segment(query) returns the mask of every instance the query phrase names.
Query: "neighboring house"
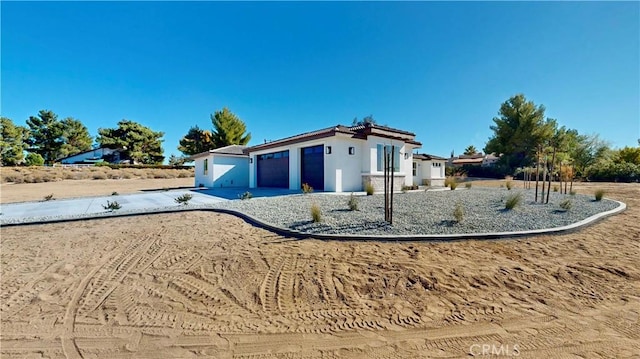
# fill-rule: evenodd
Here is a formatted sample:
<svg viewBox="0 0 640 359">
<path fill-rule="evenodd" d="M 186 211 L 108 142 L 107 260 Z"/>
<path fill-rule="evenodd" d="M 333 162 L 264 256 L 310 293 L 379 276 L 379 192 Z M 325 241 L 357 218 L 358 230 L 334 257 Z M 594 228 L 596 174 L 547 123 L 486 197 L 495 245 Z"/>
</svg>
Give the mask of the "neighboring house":
<svg viewBox="0 0 640 359">
<path fill-rule="evenodd" d="M 59 162 L 63 164 L 93 164 L 101 162 L 105 162 L 116 163 L 120 162 L 120 150 L 110 148 L 102 147 L 82 152 L 59 159 L 55 162 Z"/>
<path fill-rule="evenodd" d="M 448 162 L 450 166 L 459 167 L 466 165 L 488 167 L 493 167 L 500 157 L 493 154 L 487 154 L 477 153 L 472 155 L 461 155 L 458 157 L 451 157 Z"/>
<path fill-rule="evenodd" d="M 445 167 L 447 162 L 446 158 L 436 156 L 427 154 L 413 154 L 413 185 L 444 186 L 446 177 L 445 172 Z"/>
<path fill-rule="evenodd" d="M 246 146 L 231 145 L 191 156 L 190 159 L 195 161 L 195 183 L 196 187 L 249 187 L 249 157 L 246 152 Z"/>
<path fill-rule="evenodd" d="M 367 124 L 350 127 L 339 125 L 254 146 L 247 149 L 250 157 L 249 180 L 249 187 L 277 187 L 293 189 L 300 189 L 303 183 L 307 183 L 317 191 L 346 192 L 363 190 L 366 184 L 371 183 L 376 191 L 383 191 L 383 153 L 385 146 L 391 151 L 391 146 L 395 146 L 395 169 L 394 186 L 396 190 L 413 183 L 411 172 L 413 150 L 421 146 L 413 133 L 378 125 Z"/>
</svg>

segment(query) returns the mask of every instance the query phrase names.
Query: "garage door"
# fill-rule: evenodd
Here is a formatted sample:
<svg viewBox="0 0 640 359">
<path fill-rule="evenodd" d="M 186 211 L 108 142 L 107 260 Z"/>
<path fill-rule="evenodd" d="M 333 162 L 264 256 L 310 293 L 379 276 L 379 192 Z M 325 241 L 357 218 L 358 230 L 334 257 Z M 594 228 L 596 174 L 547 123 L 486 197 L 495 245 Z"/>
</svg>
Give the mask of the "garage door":
<svg viewBox="0 0 640 359">
<path fill-rule="evenodd" d="M 286 151 L 276 152 L 257 156 L 257 183 L 258 187 L 270 187 L 289 188 L 289 150 Z"/>
<path fill-rule="evenodd" d="M 301 176 L 302 180 L 301 183 L 307 183 L 315 190 L 320 191 L 324 190 L 324 145 L 319 145 L 317 146 L 309 147 L 301 149 Z"/>
</svg>

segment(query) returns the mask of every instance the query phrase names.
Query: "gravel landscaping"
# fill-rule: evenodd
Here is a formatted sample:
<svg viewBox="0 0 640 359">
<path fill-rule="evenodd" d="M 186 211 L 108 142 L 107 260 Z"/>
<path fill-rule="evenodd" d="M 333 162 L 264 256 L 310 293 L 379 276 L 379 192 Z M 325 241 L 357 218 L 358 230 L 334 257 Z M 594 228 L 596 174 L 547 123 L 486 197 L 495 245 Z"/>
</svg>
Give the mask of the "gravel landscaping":
<svg viewBox="0 0 640 359">
<path fill-rule="evenodd" d="M 376 235 L 395 235 L 482 233 L 519 231 L 551 228 L 569 225 L 601 212 L 611 210 L 618 207 L 618 203 L 610 200 L 594 201 L 593 196 L 579 195 L 567 195 L 551 192 L 549 204 L 534 204 L 534 190 L 508 190 L 504 188 L 472 188 L 453 191 L 423 191 L 394 194 L 393 226 L 384 222 L 384 197 L 380 194 L 369 196 L 357 196 L 359 211 L 350 211 L 348 205 L 349 195 L 315 193 L 227 202 L 213 205 L 215 207 L 238 210 L 273 225 L 309 233 Z M 505 210 L 505 198 L 516 193 L 522 193 L 522 203 L 513 210 Z M 318 223 L 312 222 L 310 208 L 315 202 L 322 210 L 322 221 Z M 463 220 L 459 223 L 455 222 L 453 212 L 458 203 L 464 208 Z M 573 206 L 567 211 L 561 210 L 559 203 L 569 197 Z"/>
</svg>

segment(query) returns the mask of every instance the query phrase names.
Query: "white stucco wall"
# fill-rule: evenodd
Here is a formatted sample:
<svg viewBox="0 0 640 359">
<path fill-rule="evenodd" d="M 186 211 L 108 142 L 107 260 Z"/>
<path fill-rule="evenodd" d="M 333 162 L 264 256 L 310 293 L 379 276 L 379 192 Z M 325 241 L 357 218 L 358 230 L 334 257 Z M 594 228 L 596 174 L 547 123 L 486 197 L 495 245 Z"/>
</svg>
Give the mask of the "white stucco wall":
<svg viewBox="0 0 640 359">
<path fill-rule="evenodd" d="M 201 157 L 195 159 L 195 169 L 194 167 L 195 175 L 195 186 L 198 187 L 202 186 L 207 187 L 213 187 L 213 173 L 212 171 L 213 155 L 209 155 Z M 204 163 L 205 159 L 208 160 L 208 170 L 206 174 L 204 172 Z"/>
<path fill-rule="evenodd" d="M 338 135 L 327 139 L 325 146 L 331 146 L 331 154 L 325 154 L 325 191 L 342 192 L 347 192 L 362 191 L 362 173 L 364 153 L 363 148 L 364 140 L 354 139 L 349 136 Z M 353 154 L 349 154 L 349 147 L 353 147 Z"/>
</svg>

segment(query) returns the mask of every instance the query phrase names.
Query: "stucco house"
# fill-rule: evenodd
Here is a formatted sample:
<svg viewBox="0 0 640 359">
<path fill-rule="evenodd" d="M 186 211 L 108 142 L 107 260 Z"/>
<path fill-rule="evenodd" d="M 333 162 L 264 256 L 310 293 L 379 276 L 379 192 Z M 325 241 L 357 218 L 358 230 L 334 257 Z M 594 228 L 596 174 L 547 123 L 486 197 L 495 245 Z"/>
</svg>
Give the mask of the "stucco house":
<svg viewBox="0 0 640 359">
<path fill-rule="evenodd" d="M 395 169 L 394 186 L 396 191 L 415 182 L 412 174 L 413 150 L 422 147 L 413 133 L 384 126 L 367 124 L 358 126 L 348 126 L 338 125 L 273 141 L 247 148 L 240 146 L 229 146 L 192 156 L 195 161 L 196 184 L 208 187 L 268 187 L 300 189 L 303 183 L 307 183 L 317 191 L 343 192 L 362 191 L 367 183 L 371 183 L 376 191 L 383 191 L 383 153 L 385 146 L 390 149 L 395 146 Z M 218 173 L 224 174 L 221 178 Z"/>
<path fill-rule="evenodd" d="M 246 152 L 247 146 L 231 145 L 191 156 L 191 159 L 195 161 L 195 183 L 196 187 L 247 187 L 249 184 L 249 157 Z"/>
<path fill-rule="evenodd" d="M 445 172 L 445 167 L 448 159 L 442 157 L 426 154 L 413 154 L 413 181 L 414 185 L 425 185 L 437 187 L 444 186 L 446 177 Z"/>
</svg>

